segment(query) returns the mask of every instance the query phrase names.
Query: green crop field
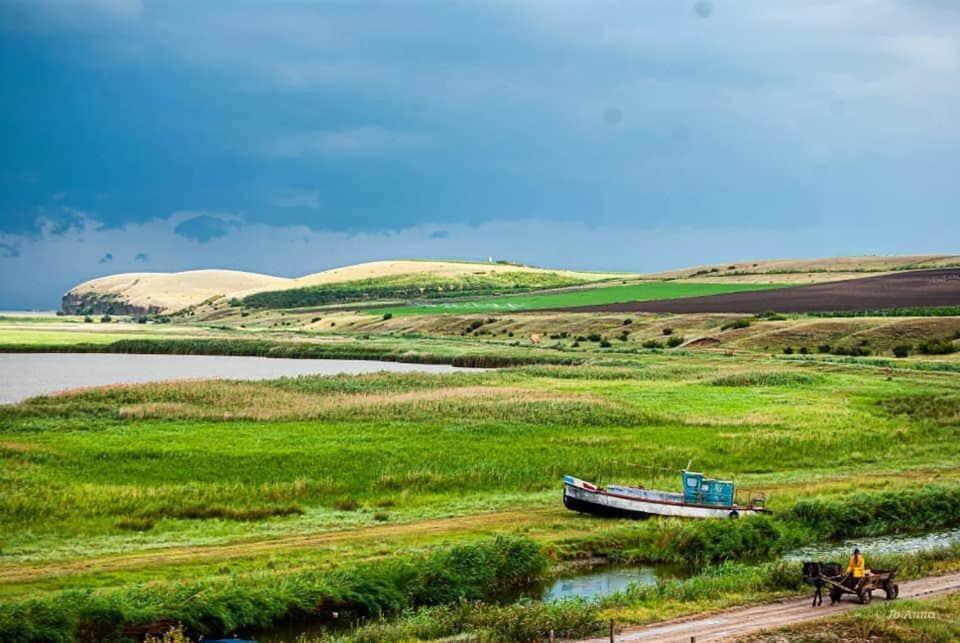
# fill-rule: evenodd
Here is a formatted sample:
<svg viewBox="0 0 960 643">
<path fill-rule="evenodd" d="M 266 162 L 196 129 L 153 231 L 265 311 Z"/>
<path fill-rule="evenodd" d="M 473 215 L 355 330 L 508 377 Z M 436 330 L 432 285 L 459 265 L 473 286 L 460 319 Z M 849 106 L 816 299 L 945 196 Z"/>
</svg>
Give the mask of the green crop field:
<svg viewBox="0 0 960 643">
<path fill-rule="evenodd" d="M 396 314 L 454 314 L 535 310 L 597 305 L 633 301 L 669 299 L 782 288 L 790 284 L 747 284 L 681 283 L 669 281 L 661 281 L 612 286 L 599 286 L 546 294 L 506 295 L 463 301 L 403 306 L 384 307 L 373 312 Z"/>
<path fill-rule="evenodd" d="M 960 443 L 956 438 L 960 383 L 956 373 L 876 366 L 867 361 L 789 361 L 756 355 L 593 349 L 578 352 L 579 366 L 543 365 L 445 375 L 389 374 L 251 382 L 190 382 L 140 385 L 71 393 L 0 408 L 0 636 L 20 640 L 68 639 L 93 627 L 100 638 L 122 638 L 126 628 L 173 618 L 193 632 L 219 633 L 265 626 L 319 604 L 333 604 L 356 616 L 394 613 L 405 608 L 444 609 L 460 596 L 481 598 L 536 577 L 568 558 L 599 552 L 638 560 L 697 561 L 705 565 L 731 558 L 774 557 L 788 546 L 831 535 L 830 525 L 844 525 L 844 534 L 939 528 L 960 523 Z M 711 536 L 712 523 L 603 521 L 567 512 L 560 503 L 560 478 L 568 473 L 599 482 L 638 482 L 676 489 L 680 478 L 645 468 L 677 469 L 687 464 L 770 492 L 774 519 L 746 519 Z M 458 623 L 541 622 L 571 634 L 596 631 L 602 609 L 638 623 L 664 613 L 687 613 L 706 604 L 680 601 L 665 588 L 663 595 L 636 595 L 581 607 L 515 607 L 520 612 L 473 612 Z M 723 572 L 709 592 L 714 606 L 797 590 L 773 582 L 772 572 L 745 567 Z M 553 353 L 458 337 L 445 351 L 483 350 L 504 360 L 514 352 L 531 359 Z M 398 354 L 434 340 L 384 337 L 376 341 Z M 432 632 L 452 633 L 444 612 L 429 612 Z M 755 594 L 730 594 L 731 587 L 749 576 Z M 410 624 L 399 620 L 382 637 L 391 638 Z M 851 503 L 872 517 L 857 522 Z M 855 502 L 850 493 L 875 494 Z M 828 504 L 805 506 L 818 497 Z"/>
</svg>

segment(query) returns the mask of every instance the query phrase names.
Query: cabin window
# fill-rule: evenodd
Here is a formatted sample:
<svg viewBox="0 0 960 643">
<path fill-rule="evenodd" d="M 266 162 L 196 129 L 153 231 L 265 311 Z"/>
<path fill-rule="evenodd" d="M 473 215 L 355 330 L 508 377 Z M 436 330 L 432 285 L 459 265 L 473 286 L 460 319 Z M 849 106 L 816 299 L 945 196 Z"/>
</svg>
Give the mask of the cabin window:
<svg viewBox="0 0 960 643">
<path fill-rule="evenodd" d="M 698 484 L 696 479 L 692 478 L 688 478 L 686 483 L 688 487 L 695 488 Z"/>
<path fill-rule="evenodd" d="M 701 487 L 701 491 L 709 491 L 710 487 L 709 484 L 703 484 Z"/>
</svg>

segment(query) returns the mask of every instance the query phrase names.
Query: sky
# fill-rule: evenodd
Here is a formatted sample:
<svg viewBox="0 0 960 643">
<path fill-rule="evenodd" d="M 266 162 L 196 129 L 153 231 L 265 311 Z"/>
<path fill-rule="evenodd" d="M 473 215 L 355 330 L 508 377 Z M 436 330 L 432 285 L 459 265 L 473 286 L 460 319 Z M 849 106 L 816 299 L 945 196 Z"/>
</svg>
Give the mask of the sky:
<svg viewBox="0 0 960 643">
<path fill-rule="evenodd" d="M 759 258 L 959 252 L 960 143 L 960 3 L 949 0 L 722 0 L 356 1 L 0 0 L 0 308 L 55 308 L 65 290 L 84 280 L 111 273 L 224 268 L 297 276 L 359 261 L 395 258 L 501 259 L 558 268 L 645 271 Z"/>
</svg>

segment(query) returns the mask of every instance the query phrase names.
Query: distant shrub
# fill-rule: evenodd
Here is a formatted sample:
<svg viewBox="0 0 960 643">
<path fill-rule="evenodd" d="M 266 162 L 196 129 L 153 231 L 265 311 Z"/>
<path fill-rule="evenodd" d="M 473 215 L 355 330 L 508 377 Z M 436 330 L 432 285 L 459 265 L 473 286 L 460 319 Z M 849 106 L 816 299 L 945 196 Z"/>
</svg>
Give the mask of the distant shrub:
<svg viewBox="0 0 960 643">
<path fill-rule="evenodd" d="M 237 297 L 233 297 L 229 299 L 228 304 L 231 307 L 238 307 L 242 305 L 242 301 L 238 298 Z"/>
<path fill-rule="evenodd" d="M 720 329 L 722 331 L 733 329 L 740 329 L 747 328 L 752 324 L 750 319 L 743 318 L 728 322 L 722 325 Z"/>
<path fill-rule="evenodd" d="M 831 352 L 832 348 L 830 344 L 825 343 L 818 346 L 818 352 L 823 354 L 827 354 Z"/>
<path fill-rule="evenodd" d="M 805 355 L 810 353 L 809 349 L 805 346 L 803 346 L 799 348 L 799 353 Z"/>
<path fill-rule="evenodd" d="M 109 323 L 112 321 L 112 317 L 108 314 L 105 314 L 101 316 L 100 321 L 102 323 Z"/>
<path fill-rule="evenodd" d="M 912 349 L 912 346 L 909 344 L 898 344 L 891 349 L 895 357 L 900 358 L 904 358 L 909 356 Z"/>
<path fill-rule="evenodd" d="M 393 316 L 393 314 L 388 312 L 383 314 L 382 319 L 385 321 L 391 319 Z"/>
<path fill-rule="evenodd" d="M 784 316 L 779 314 L 774 311 L 767 311 L 758 313 L 754 316 L 758 319 L 768 321 L 778 321 L 788 319 Z"/>
<path fill-rule="evenodd" d="M 611 347 L 611 343 L 606 339 L 605 338 L 600 341 L 599 346 L 599 347 L 603 348 L 607 348 Z"/>
<path fill-rule="evenodd" d="M 633 321 L 631 318 L 627 318 L 623 320 L 622 325 L 625 326 L 629 325 L 633 323 Z"/>
<path fill-rule="evenodd" d="M 666 344 L 668 348 L 673 348 L 679 346 L 684 343 L 685 340 L 683 336 L 673 335 L 669 337 Z"/>
<path fill-rule="evenodd" d="M 941 339 L 933 339 L 923 340 L 917 347 L 918 352 L 927 355 L 937 355 L 950 354 L 957 351 L 957 347 L 953 345 L 952 341 L 946 337 Z"/>
<path fill-rule="evenodd" d="M 662 333 L 665 337 L 666 336 L 672 335 L 674 331 L 671 327 L 666 327 L 662 329 Z"/>
<path fill-rule="evenodd" d="M 660 349 L 664 348 L 664 343 L 654 339 L 650 339 L 643 342 L 642 345 L 643 348 L 652 349 Z"/>
<path fill-rule="evenodd" d="M 603 340 L 603 337 L 598 333 L 592 333 L 587 336 L 587 340 L 591 342 L 599 342 Z"/>
<path fill-rule="evenodd" d="M 620 341 L 626 342 L 629 338 L 629 333 L 626 331 L 621 332 L 621 333 L 619 337 Z"/>
<path fill-rule="evenodd" d="M 872 354 L 871 350 L 867 347 L 863 345 L 857 346 L 836 346 L 832 348 L 830 352 L 835 355 L 847 356 L 851 356 L 855 357 L 860 356 L 868 356 Z"/>
<path fill-rule="evenodd" d="M 788 346 L 783 349 L 783 353 L 787 355 L 791 355 L 795 352 L 791 346 Z"/>
<path fill-rule="evenodd" d="M 85 315 L 83 320 L 85 324 L 86 323 L 91 323 L 93 322 L 93 318 L 89 315 Z"/>
</svg>

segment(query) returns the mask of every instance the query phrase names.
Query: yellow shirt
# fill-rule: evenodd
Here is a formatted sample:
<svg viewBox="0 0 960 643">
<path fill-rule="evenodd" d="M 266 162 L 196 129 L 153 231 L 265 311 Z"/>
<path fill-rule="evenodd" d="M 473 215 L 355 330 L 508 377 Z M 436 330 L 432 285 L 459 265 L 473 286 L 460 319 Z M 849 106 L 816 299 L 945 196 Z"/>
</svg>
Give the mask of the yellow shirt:
<svg viewBox="0 0 960 643">
<path fill-rule="evenodd" d="M 857 557 L 851 557 L 847 570 L 848 572 L 852 572 L 853 578 L 862 578 L 865 574 L 865 562 L 864 557 L 861 555 Z"/>
</svg>

